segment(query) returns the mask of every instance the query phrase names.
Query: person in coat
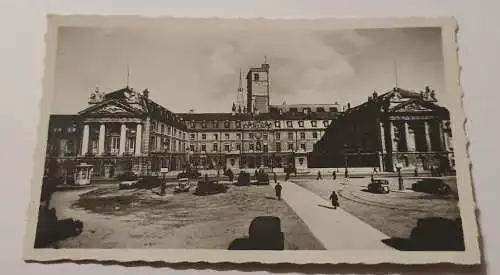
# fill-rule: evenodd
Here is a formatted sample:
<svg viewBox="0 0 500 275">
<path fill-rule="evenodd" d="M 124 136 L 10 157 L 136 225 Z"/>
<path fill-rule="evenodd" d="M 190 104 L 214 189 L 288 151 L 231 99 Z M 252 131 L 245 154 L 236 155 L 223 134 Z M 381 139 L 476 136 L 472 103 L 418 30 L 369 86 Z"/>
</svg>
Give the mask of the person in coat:
<svg viewBox="0 0 500 275">
<path fill-rule="evenodd" d="M 336 176 L 336 171 L 334 171 L 333 170 L 332 175 L 333 180 L 336 180 L 337 174 Z"/>
<path fill-rule="evenodd" d="M 279 182 L 275 185 L 275 193 L 278 200 L 281 200 L 281 195 L 282 187 Z"/>
<path fill-rule="evenodd" d="M 331 191 L 333 192 L 331 193 L 330 198 L 332 205 L 334 208 L 335 209 L 340 206 L 339 205 L 338 197 L 335 191 Z"/>
</svg>

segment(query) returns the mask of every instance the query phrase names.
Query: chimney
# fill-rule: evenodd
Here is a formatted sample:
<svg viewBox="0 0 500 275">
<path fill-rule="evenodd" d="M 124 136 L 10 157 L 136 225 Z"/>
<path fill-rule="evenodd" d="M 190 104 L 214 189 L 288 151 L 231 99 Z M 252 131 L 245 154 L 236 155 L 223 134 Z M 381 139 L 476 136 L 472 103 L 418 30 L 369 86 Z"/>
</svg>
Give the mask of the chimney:
<svg viewBox="0 0 500 275">
<path fill-rule="evenodd" d="M 149 90 L 147 89 L 146 88 L 143 92 L 143 96 L 145 99 L 149 99 Z"/>
</svg>

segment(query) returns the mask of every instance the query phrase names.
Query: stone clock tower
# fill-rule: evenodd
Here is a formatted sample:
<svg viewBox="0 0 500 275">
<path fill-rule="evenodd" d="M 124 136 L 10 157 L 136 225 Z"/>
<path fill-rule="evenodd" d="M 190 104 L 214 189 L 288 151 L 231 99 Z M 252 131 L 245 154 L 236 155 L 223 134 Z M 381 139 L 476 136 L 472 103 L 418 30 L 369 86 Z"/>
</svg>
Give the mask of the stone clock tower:
<svg viewBox="0 0 500 275">
<path fill-rule="evenodd" d="M 251 68 L 248 72 L 246 77 L 247 81 L 247 111 L 255 113 L 265 113 L 269 112 L 270 97 L 269 96 L 270 85 L 269 76 L 269 64 L 265 63 L 258 68 Z"/>
</svg>

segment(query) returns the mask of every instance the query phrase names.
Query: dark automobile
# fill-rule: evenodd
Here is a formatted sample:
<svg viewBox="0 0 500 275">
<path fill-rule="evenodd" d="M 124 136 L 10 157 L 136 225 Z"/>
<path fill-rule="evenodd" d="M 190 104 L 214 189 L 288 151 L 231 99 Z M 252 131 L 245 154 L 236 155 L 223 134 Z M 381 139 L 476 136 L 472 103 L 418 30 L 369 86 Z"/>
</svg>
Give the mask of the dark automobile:
<svg viewBox="0 0 500 275">
<path fill-rule="evenodd" d="M 258 185 L 269 185 L 269 176 L 264 169 L 260 169 L 255 172 L 255 184 Z"/>
<path fill-rule="evenodd" d="M 195 190 L 194 194 L 197 195 L 209 195 L 214 194 L 223 193 L 227 192 L 228 187 L 222 184 L 221 184 L 216 180 L 200 180 Z"/>
<path fill-rule="evenodd" d="M 192 179 L 198 179 L 201 175 L 201 173 L 194 169 L 189 169 L 187 170 L 182 172 L 177 175 L 177 179 L 185 178 Z"/>
<path fill-rule="evenodd" d="M 240 171 L 239 175 L 238 176 L 237 182 L 235 183 L 234 184 L 238 186 L 246 186 L 250 185 L 250 174 L 248 172 L 244 171 Z"/>
<path fill-rule="evenodd" d="M 450 194 L 451 190 L 450 186 L 444 183 L 443 180 L 439 179 L 434 179 L 430 178 L 432 179 L 424 179 L 413 184 L 412 188 L 414 191 L 427 193 L 434 194 L 445 195 Z"/>
<path fill-rule="evenodd" d="M 375 179 L 370 183 L 368 185 L 368 191 L 373 193 L 386 194 L 390 192 L 388 180 L 380 179 Z"/>
<path fill-rule="evenodd" d="M 159 178 L 155 176 L 142 176 L 138 181 L 135 186 L 135 188 L 144 189 L 151 189 L 159 187 L 161 185 L 162 179 Z"/>
<path fill-rule="evenodd" d="M 117 176 L 117 179 L 121 181 L 134 181 L 138 179 L 138 176 L 135 172 L 131 171 L 125 171 L 125 172 Z"/>
</svg>

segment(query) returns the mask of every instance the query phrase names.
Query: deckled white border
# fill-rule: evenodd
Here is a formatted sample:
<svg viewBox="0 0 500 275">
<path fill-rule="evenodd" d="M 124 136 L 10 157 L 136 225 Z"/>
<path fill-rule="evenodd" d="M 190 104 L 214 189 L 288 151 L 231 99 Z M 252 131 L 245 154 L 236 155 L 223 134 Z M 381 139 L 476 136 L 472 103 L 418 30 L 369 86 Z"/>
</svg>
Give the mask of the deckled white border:
<svg viewBox="0 0 500 275">
<path fill-rule="evenodd" d="M 33 247 L 46 146 L 45 138 L 39 139 L 35 153 L 35 165 L 32 179 L 31 198 L 28 216 L 28 224 L 25 238 L 23 259 L 28 260 L 43 261 L 66 260 L 87 260 L 124 262 L 135 261 L 178 263 L 182 262 L 237 263 L 257 262 L 261 263 L 332 264 L 338 263 L 357 264 L 379 264 L 383 263 L 404 264 L 429 264 L 433 263 L 480 264 L 479 238 L 475 212 L 476 207 L 474 202 L 470 170 L 470 163 L 467 152 L 467 139 L 464 128 L 465 116 L 462 106 L 462 92 L 459 84 L 460 72 L 457 56 L 456 34 L 457 24 L 453 18 L 410 18 L 388 19 L 274 19 L 270 20 L 256 19 L 214 19 L 149 18 L 136 16 L 74 16 L 50 15 L 48 22 L 48 29 L 46 35 L 46 70 L 44 78 L 44 90 L 40 107 L 41 117 L 38 130 L 38 137 L 45 137 L 52 99 L 54 69 L 57 38 L 57 27 L 62 26 L 97 26 L 148 27 L 158 24 L 174 24 L 188 21 L 219 20 L 221 25 L 228 24 L 227 20 L 245 20 L 251 25 L 268 24 L 275 26 L 284 24 L 298 28 L 321 27 L 328 29 L 361 29 L 411 27 L 441 27 L 442 33 L 446 95 L 448 99 L 452 126 L 457 175 L 457 183 L 460 199 L 459 203 L 463 226 L 466 252 L 414 252 L 365 250 L 339 251 L 248 251 L 202 250 L 140 249 L 34 249 Z"/>
</svg>

